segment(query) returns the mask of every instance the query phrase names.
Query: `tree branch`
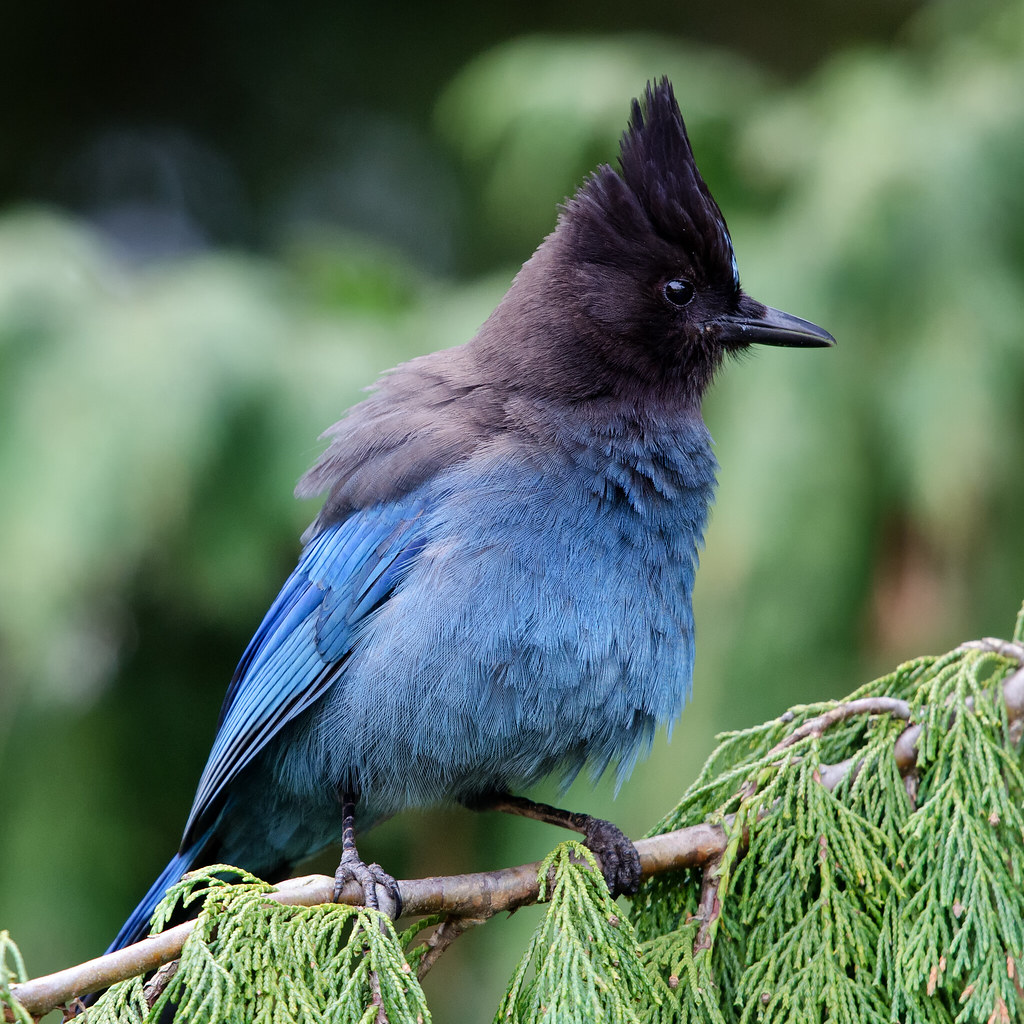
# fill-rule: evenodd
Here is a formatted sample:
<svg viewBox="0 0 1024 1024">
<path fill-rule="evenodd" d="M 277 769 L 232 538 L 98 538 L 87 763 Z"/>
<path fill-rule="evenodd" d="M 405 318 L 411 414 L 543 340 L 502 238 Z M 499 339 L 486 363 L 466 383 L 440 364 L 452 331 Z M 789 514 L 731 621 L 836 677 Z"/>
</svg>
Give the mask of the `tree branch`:
<svg viewBox="0 0 1024 1024">
<path fill-rule="evenodd" d="M 11 993 L 29 1013 L 39 1016 L 75 998 L 99 990 L 115 983 L 154 970 L 177 957 L 195 922 L 189 921 L 120 950 L 55 973 L 11 986 Z M 537 901 L 539 862 L 494 871 L 399 881 L 405 913 L 414 916 L 440 913 L 459 917 L 484 918 Z M 701 864 L 725 850 L 725 831 L 719 826 L 702 824 L 636 842 L 644 879 L 660 872 Z M 332 902 L 335 879 L 324 875 L 311 875 L 283 881 L 266 899 L 288 905 L 313 906 Z M 362 888 L 354 881 L 343 889 L 339 902 L 355 905 L 362 903 Z"/>
</svg>

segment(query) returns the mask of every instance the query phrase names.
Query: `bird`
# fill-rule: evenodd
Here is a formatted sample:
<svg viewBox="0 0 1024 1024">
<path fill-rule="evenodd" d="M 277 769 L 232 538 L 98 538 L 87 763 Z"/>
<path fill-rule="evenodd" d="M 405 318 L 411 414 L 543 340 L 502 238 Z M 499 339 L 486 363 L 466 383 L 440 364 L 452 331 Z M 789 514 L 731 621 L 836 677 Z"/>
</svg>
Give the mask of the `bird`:
<svg viewBox="0 0 1024 1024">
<path fill-rule="evenodd" d="M 325 434 L 327 448 L 295 488 L 301 499 L 326 494 L 291 573 L 245 650 L 227 689 L 212 746 L 178 850 L 118 933 L 111 951 L 141 939 L 164 891 L 194 867 L 227 862 L 274 881 L 311 854 L 341 841 L 335 896 L 354 878 L 367 905 L 401 912 L 394 877 L 358 856 L 357 834 L 406 809 L 458 804 L 537 818 L 576 831 L 596 855 L 612 895 L 637 892 L 641 869 L 635 847 L 612 822 L 530 801 L 522 792 L 550 775 L 566 784 L 585 769 L 594 779 L 613 769 L 620 784 L 650 748 L 657 728 L 677 720 L 690 693 L 694 659 L 693 585 L 718 469 L 701 401 L 725 357 L 759 345 L 825 348 L 834 337 L 813 323 L 762 304 L 743 292 L 727 223 L 700 174 L 670 80 L 652 80 L 632 104 L 616 167 L 602 163 L 561 207 L 555 227 L 519 271 L 501 302 L 469 342 L 400 364 Z"/>
</svg>

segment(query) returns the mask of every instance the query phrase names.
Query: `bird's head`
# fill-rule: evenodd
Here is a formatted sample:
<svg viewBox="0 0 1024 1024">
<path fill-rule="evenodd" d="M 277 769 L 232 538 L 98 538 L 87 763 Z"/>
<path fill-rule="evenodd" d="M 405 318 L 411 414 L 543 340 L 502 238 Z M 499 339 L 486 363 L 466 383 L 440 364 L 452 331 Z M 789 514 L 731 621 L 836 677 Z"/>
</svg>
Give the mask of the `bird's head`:
<svg viewBox="0 0 1024 1024">
<path fill-rule="evenodd" d="M 664 392 L 674 391 L 697 403 L 725 354 L 755 344 L 813 347 L 833 344 L 832 336 L 814 324 L 758 303 L 741 290 L 733 247 L 724 217 L 698 170 L 671 84 L 664 78 L 656 85 L 648 85 L 642 102 L 634 100 L 630 122 L 621 142 L 620 170 L 601 165 L 565 205 L 556 229 L 521 275 L 533 294 L 542 288 L 547 294 L 546 306 L 558 300 L 563 318 L 571 319 L 574 342 L 586 348 L 575 355 L 603 367 L 605 380 L 616 376 L 628 388 L 630 377 Z"/>
</svg>

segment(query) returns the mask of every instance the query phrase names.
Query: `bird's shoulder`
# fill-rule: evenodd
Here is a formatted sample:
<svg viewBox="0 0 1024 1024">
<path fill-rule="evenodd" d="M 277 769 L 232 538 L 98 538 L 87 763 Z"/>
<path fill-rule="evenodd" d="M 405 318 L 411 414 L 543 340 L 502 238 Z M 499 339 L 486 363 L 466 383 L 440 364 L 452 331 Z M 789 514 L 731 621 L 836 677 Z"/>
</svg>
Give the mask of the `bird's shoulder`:
<svg viewBox="0 0 1024 1024">
<path fill-rule="evenodd" d="M 403 497 L 437 474 L 465 460 L 481 445 L 501 431 L 505 416 L 503 391 L 480 369 L 469 345 L 427 354 L 395 368 L 378 381 L 369 397 L 352 408 L 323 434 L 331 443 L 295 488 L 298 498 L 309 498 L 327 491 L 326 501 L 306 537 L 312 537 L 329 524 L 346 519 L 354 510 L 371 508 Z"/>
</svg>

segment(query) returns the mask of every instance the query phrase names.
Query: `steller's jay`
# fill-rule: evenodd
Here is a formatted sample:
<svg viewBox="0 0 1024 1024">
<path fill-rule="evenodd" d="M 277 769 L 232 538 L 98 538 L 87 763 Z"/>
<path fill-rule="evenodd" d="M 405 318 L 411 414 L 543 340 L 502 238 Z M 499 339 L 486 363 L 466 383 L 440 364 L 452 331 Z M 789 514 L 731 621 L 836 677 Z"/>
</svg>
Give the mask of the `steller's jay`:
<svg viewBox="0 0 1024 1024">
<path fill-rule="evenodd" d="M 227 861 L 270 879 L 283 877 L 295 863 L 341 838 L 337 886 L 357 878 L 367 904 L 377 906 L 379 885 L 397 902 L 395 880 L 357 854 L 354 832 L 406 808 L 455 802 L 535 817 L 576 830 L 598 856 L 611 891 L 633 893 L 639 882 L 639 861 L 631 842 L 611 823 L 541 805 L 512 794 L 555 772 L 568 781 L 586 766 L 595 778 L 614 762 L 620 781 L 649 748 L 656 727 L 679 716 L 690 689 L 694 650 L 691 590 L 717 468 L 701 413 L 701 398 L 725 355 L 758 344 L 813 347 L 834 342 L 826 331 L 744 295 L 726 222 L 699 173 L 670 83 L 664 79 L 637 101 L 621 143 L 620 170 L 601 165 L 563 207 L 555 229 L 522 268 L 503 300 L 469 343 L 401 364 L 327 433 L 332 443 L 296 489 L 302 498 L 328 492 L 297 564 L 245 651 L 228 688 L 211 752 L 178 851 L 120 931 L 111 950 L 140 939 L 164 890 L 194 866 Z"/>
</svg>

